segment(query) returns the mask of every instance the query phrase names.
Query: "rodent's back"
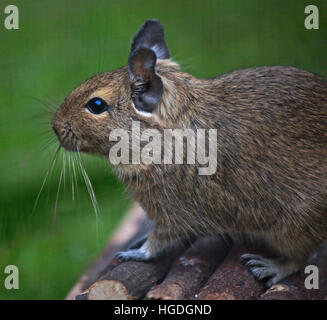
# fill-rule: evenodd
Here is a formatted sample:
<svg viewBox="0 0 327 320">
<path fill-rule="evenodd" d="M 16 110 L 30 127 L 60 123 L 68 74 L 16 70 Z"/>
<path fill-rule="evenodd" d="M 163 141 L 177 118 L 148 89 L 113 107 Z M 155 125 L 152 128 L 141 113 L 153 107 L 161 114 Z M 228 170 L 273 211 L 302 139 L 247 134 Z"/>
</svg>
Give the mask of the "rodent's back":
<svg viewBox="0 0 327 320">
<path fill-rule="evenodd" d="M 222 156 L 229 155 L 229 162 L 234 162 L 236 166 L 244 165 L 248 168 L 253 164 L 253 169 L 266 172 L 271 168 L 275 180 L 286 175 L 293 183 L 298 181 L 304 188 L 307 180 L 311 185 L 313 182 L 308 175 L 318 176 L 317 179 L 327 181 L 327 80 L 310 72 L 290 67 L 263 67 L 234 72 L 217 79 L 218 102 L 216 106 L 210 105 L 208 107 L 217 108 L 217 116 L 216 121 L 209 117 L 208 122 L 214 121 L 213 126 L 217 128 L 218 134 L 222 139 L 222 143 L 218 142 Z"/>
</svg>

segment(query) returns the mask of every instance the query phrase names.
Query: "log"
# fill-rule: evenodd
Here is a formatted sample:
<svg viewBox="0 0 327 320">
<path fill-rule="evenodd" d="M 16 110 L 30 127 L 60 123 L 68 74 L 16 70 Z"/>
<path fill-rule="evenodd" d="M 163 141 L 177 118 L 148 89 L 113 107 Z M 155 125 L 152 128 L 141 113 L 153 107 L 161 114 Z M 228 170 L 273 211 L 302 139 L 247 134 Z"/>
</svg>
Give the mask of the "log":
<svg viewBox="0 0 327 320">
<path fill-rule="evenodd" d="M 185 251 L 183 255 L 176 259 L 169 273 L 162 283 L 150 290 L 146 296 L 147 299 L 168 300 L 192 299 L 196 293 L 207 280 L 227 254 L 229 244 L 221 237 L 206 237 L 197 240 L 192 246 Z"/>
<path fill-rule="evenodd" d="M 121 282 L 112 280 L 100 280 L 93 284 L 88 291 L 86 295 L 86 299 L 89 300 L 132 300 L 132 298 L 125 287 Z"/>
<path fill-rule="evenodd" d="M 305 280 L 308 275 L 309 274 L 305 274 L 305 266 L 301 271 L 286 278 L 280 281 L 278 284 L 274 285 L 264 293 L 261 296 L 260 300 L 323 300 L 327 293 L 327 246 L 326 244 L 308 261 L 307 265 L 317 266 L 319 271 L 319 289 L 307 289 L 305 286 Z"/>
<path fill-rule="evenodd" d="M 172 263 L 172 259 L 165 256 L 156 261 L 150 262 L 144 262 L 128 261 L 120 264 L 113 269 L 99 281 L 95 282 L 88 291 L 87 299 L 90 300 L 96 299 L 107 300 L 122 300 L 139 299 L 143 298 L 150 289 L 157 283 L 162 280 L 167 273 Z"/>
<path fill-rule="evenodd" d="M 123 262 L 114 258 L 116 252 L 125 249 L 132 243 L 143 235 L 147 233 L 153 225 L 139 206 L 134 206 L 110 241 L 100 258 L 89 268 L 72 290 L 67 298 L 80 300 L 91 299 L 140 299 L 145 297 L 149 299 L 214 299 L 221 300 L 232 299 L 288 300 L 299 299 L 327 299 L 327 244 L 307 263 L 318 266 L 319 272 L 319 289 L 307 290 L 304 285 L 305 278 L 309 276 L 302 271 L 289 277 L 267 290 L 265 289 L 263 281 L 257 281 L 248 270 L 240 261 L 241 254 L 252 251 L 244 247 L 234 248 L 228 252 L 228 246 L 218 239 L 208 237 L 197 240 L 191 247 L 181 252 L 177 252 L 148 263 L 140 262 Z"/>
<path fill-rule="evenodd" d="M 256 280 L 253 276 L 240 261 L 240 256 L 244 253 L 250 252 L 242 246 L 238 248 L 233 248 L 224 261 L 212 275 L 200 291 L 198 295 L 198 300 L 254 300 L 260 297 L 264 290 L 264 284 Z"/>
</svg>

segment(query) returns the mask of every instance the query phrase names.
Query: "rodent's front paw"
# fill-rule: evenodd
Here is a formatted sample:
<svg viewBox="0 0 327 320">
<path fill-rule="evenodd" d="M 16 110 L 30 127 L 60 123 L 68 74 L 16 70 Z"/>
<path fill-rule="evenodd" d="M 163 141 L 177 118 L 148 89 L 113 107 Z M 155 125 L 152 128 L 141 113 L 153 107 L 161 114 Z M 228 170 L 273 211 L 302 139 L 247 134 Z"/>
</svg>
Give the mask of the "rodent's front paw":
<svg viewBox="0 0 327 320">
<path fill-rule="evenodd" d="M 151 258 L 150 254 L 141 247 L 142 248 L 123 251 L 117 252 L 115 256 L 120 259 L 124 260 L 125 261 L 149 261 Z"/>
</svg>

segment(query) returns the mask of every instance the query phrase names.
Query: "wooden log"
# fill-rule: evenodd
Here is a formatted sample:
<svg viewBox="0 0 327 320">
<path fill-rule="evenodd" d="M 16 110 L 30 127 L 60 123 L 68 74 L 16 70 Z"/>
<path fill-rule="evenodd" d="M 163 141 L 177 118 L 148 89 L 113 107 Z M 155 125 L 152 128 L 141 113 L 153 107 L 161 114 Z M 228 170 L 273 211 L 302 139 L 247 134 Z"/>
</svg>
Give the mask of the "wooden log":
<svg viewBox="0 0 327 320">
<path fill-rule="evenodd" d="M 171 300 L 192 299 L 195 294 L 208 279 L 212 273 L 217 267 L 227 254 L 229 243 L 220 237 L 206 237 L 198 240 L 177 259 L 175 261 L 169 273 L 162 283 L 150 290 L 146 296 L 149 299 Z"/>
<path fill-rule="evenodd" d="M 241 262 L 239 257 L 244 253 L 250 252 L 243 247 L 239 248 L 233 248 L 224 261 L 212 275 L 200 291 L 198 295 L 198 299 L 203 300 L 253 300 L 259 298 L 260 294 L 262 294 L 264 290 L 264 286 L 262 282 L 257 281 L 253 276 Z"/>
<path fill-rule="evenodd" d="M 305 278 L 309 275 L 302 271 L 285 279 L 268 290 L 264 289 L 264 281 L 258 282 L 240 261 L 241 254 L 252 251 L 243 247 L 239 248 L 233 248 L 227 255 L 224 261 L 219 265 L 219 261 L 224 260 L 224 252 L 222 243 L 209 238 L 199 239 L 192 247 L 187 250 L 177 260 L 175 255 L 148 263 L 140 262 L 121 262 L 113 257 L 118 250 L 123 250 L 141 236 L 148 232 L 151 227 L 151 223 L 146 217 L 142 209 L 135 205 L 110 241 L 108 246 L 101 256 L 87 271 L 66 298 L 79 300 L 92 299 L 139 299 L 145 297 L 152 299 L 192 299 L 197 291 L 197 299 L 216 299 L 220 300 L 233 299 L 291 300 L 296 299 L 327 299 L 327 245 L 307 264 L 316 265 L 319 271 L 319 289 L 307 290 L 304 285 Z M 169 271 L 173 260 L 173 268 Z"/>
<path fill-rule="evenodd" d="M 169 257 L 164 257 L 159 260 L 151 262 L 143 262 L 129 261 L 121 263 L 110 271 L 101 280 L 94 283 L 88 291 L 87 299 L 115 300 L 142 299 L 150 289 L 153 286 L 163 279 L 167 273 L 171 265 L 172 261 Z"/>
<path fill-rule="evenodd" d="M 310 275 L 305 273 L 305 266 L 301 271 L 286 278 L 280 281 L 278 284 L 274 285 L 264 293 L 261 296 L 261 300 L 323 300 L 327 293 L 327 247 L 325 244 L 317 254 L 316 254 L 308 261 L 307 265 L 312 265 L 317 267 L 319 272 L 318 277 L 319 282 L 318 289 L 307 289 L 305 286 L 305 279 Z"/>
<path fill-rule="evenodd" d="M 120 226 L 115 233 L 110 239 L 108 245 L 99 258 L 88 268 L 66 297 L 67 300 L 82 299 L 87 296 L 83 293 L 96 281 L 119 263 L 119 260 L 114 259 L 116 252 L 124 249 L 125 248 L 142 234 L 148 231 L 151 224 L 144 211 L 136 202 L 129 211 Z"/>
<path fill-rule="evenodd" d="M 130 300 L 133 298 L 129 294 L 125 286 L 120 281 L 108 280 L 100 280 L 98 281 L 92 285 L 88 291 L 86 299 L 89 300 Z"/>
</svg>

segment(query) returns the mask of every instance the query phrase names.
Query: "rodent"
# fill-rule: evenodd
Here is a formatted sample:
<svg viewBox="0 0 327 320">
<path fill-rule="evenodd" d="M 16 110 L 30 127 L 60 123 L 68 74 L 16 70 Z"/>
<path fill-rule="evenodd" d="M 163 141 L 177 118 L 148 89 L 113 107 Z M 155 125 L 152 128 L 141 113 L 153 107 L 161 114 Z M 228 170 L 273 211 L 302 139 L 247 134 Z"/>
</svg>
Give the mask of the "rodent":
<svg viewBox="0 0 327 320">
<path fill-rule="evenodd" d="M 217 171 L 210 175 L 198 175 L 198 164 L 121 164 L 112 166 L 136 199 L 155 223 L 154 230 L 140 247 L 119 253 L 119 257 L 128 260 L 147 260 L 152 259 L 192 236 L 229 234 L 233 238 L 244 237 L 254 243 L 261 243 L 279 253 L 274 260 L 257 255 L 243 255 L 253 274 L 260 279 L 266 278 L 268 287 L 300 269 L 327 236 L 327 80 L 321 76 L 297 68 L 279 66 L 259 67 L 236 71 L 210 79 L 198 79 L 180 70 L 179 65 L 171 60 L 161 23 L 156 20 L 147 20 L 134 37 L 127 67 L 95 75 L 71 92 L 57 111 L 52 124 L 62 146 L 68 150 L 86 152 L 107 157 L 113 144 L 109 139 L 110 131 L 120 128 L 131 132 L 131 121 L 139 121 L 142 129 L 155 129 L 161 132 L 168 128 L 217 128 Z"/>
</svg>

